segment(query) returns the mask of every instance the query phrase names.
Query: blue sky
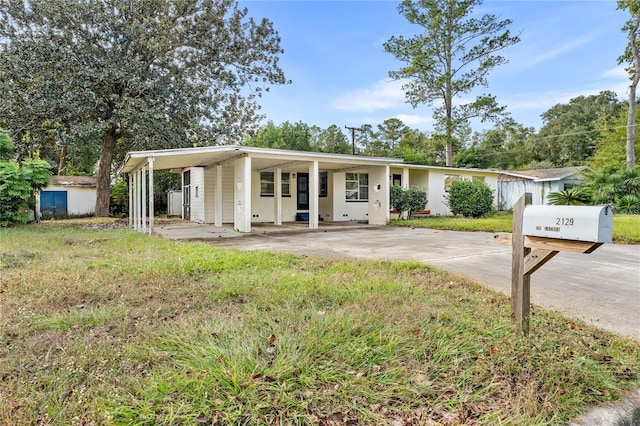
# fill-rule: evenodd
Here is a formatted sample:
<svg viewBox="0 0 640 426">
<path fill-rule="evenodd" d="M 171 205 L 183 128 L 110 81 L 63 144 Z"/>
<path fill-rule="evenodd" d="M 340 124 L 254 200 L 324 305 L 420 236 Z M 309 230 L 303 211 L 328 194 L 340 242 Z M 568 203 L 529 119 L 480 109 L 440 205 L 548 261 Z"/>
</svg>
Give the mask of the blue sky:
<svg viewBox="0 0 640 426">
<path fill-rule="evenodd" d="M 411 127 L 431 133 L 433 126 L 430 107 L 423 105 L 413 108 L 405 102 L 400 82 L 389 79 L 388 72 L 402 68 L 402 63 L 384 51 L 383 44 L 393 35 L 411 35 L 420 29 L 408 23 L 397 11 L 398 1 L 297 1 L 249 0 L 240 2 L 254 18 L 266 17 L 272 21 L 282 40 L 281 45 L 284 50 L 280 62 L 287 78 L 293 80 L 290 85 L 273 87 L 261 99 L 262 113 L 275 123 L 300 121 L 325 128 L 334 123 L 340 127 L 367 124 L 375 126 L 392 117 L 398 118 Z M 626 12 L 616 10 L 616 1 L 515 1 L 489 0 L 477 9 L 477 13 L 489 13 L 513 20 L 510 30 L 514 33 L 521 32 L 521 42 L 502 53 L 510 62 L 494 70 L 489 77 L 489 88 L 479 88 L 479 93 L 493 93 L 501 105 L 506 105 L 513 118 L 521 124 L 539 129 L 543 122 L 539 115 L 557 103 L 566 103 L 574 96 L 596 94 L 603 90 L 614 90 L 622 100 L 627 98 L 628 74 L 616 63 L 627 42 L 621 28 L 627 18 Z M 472 123 L 473 131 L 491 128 L 491 123 Z"/>
</svg>

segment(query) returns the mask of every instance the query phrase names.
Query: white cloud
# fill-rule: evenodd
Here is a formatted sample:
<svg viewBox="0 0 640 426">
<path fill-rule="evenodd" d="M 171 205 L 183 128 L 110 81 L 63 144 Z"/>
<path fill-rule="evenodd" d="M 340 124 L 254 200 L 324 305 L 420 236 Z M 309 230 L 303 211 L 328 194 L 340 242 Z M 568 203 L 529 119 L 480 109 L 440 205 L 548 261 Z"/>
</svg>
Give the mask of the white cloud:
<svg viewBox="0 0 640 426">
<path fill-rule="evenodd" d="M 333 104 L 334 108 L 340 111 L 353 113 L 362 112 L 371 112 L 383 110 L 388 110 L 400 107 L 405 104 L 405 96 L 401 87 L 404 82 L 396 80 L 383 80 L 375 83 L 369 87 L 352 91 L 340 96 Z"/>
<path fill-rule="evenodd" d="M 527 68 L 535 66 L 545 62 L 547 62 L 564 55 L 589 43 L 598 37 L 599 33 L 596 32 L 584 35 L 580 37 L 564 41 L 564 42 L 551 48 L 547 45 L 543 46 L 539 46 L 541 50 L 539 53 L 528 54 L 526 58 L 521 58 L 518 62 L 522 68 Z"/>
</svg>

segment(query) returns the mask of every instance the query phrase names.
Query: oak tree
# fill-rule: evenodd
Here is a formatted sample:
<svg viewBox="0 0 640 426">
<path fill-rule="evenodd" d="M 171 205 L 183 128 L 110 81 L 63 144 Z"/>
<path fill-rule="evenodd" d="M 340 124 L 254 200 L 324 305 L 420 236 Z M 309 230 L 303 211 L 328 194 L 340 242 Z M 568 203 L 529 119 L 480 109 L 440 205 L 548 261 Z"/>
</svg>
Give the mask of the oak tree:
<svg viewBox="0 0 640 426">
<path fill-rule="evenodd" d="M 476 15 L 473 10 L 482 4 L 482 0 L 404 0 L 398 7 L 399 12 L 411 23 L 421 27 L 421 32 L 411 37 L 393 36 L 383 45 L 387 51 L 406 64 L 402 69 L 388 73 L 392 78 L 407 81 L 403 87 L 408 102 L 414 107 L 422 103 L 432 105 L 439 101 L 433 112 L 437 130 L 444 133 L 446 144 L 446 166 L 452 166 L 452 141 L 457 128 L 473 118 L 488 120 L 499 119 L 505 112 L 505 108 L 498 105 L 494 96 L 483 94 L 470 103 L 454 105 L 456 97 L 469 93 L 476 88 L 488 85 L 487 77 L 493 69 L 508 62 L 498 52 L 518 42 L 520 37 L 511 34 L 508 27 L 511 23 L 510 19 L 500 20 L 493 14 Z"/>
<path fill-rule="evenodd" d="M 257 22 L 232 0 L 0 0 L 0 93 L 4 94 L 0 108 L 0 119 L 18 142 L 35 138 L 46 123 L 52 123 L 66 144 L 100 139 L 100 153 L 96 210 L 98 216 L 108 216 L 110 180 L 114 155 L 134 149 L 149 149 L 219 144 L 241 141 L 241 134 L 259 120 L 257 98 L 273 84 L 286 83 L 285 77 L 278 64 L 278 55 L 282 53 L 279 36 L 267 18 Z"/>
</svg>

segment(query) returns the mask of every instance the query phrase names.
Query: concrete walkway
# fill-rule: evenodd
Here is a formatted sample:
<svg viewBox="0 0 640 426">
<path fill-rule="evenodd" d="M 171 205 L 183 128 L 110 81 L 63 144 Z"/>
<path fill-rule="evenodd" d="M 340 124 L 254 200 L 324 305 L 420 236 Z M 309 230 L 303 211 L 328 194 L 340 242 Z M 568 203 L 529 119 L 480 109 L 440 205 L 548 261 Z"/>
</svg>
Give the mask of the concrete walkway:
<svg viewBox="0 0 640 426">
<path fill-rule="evenodd" d="M 316 256 L 360 259 L 415 260 L 443 268 L 454 273 L 464 275 L 492 289 L 509 295 L 511 286 L 511 254 L 510 235 L 478 232 L 457 232 L 415 228 L 365 226 L 355 224 L 321 223 L 318 231 L 309 231 L 306 224 L 286 224 L 281 227 L 271 225 L 255 226 L 252 234 L 239 234 L 231 229 L 187 223 L 175 223 L 157 226 L 156 232 L 166 238 L 181 240 L 204 240 L 220 246 L 249 250 L 266 250 Z M 605 244 L 592 254 L 560 253 L 531 276 L 531 295 L 532 303 L 585 321 L 600 328 L 640 340 L 640 245 Z"/>
</svg>

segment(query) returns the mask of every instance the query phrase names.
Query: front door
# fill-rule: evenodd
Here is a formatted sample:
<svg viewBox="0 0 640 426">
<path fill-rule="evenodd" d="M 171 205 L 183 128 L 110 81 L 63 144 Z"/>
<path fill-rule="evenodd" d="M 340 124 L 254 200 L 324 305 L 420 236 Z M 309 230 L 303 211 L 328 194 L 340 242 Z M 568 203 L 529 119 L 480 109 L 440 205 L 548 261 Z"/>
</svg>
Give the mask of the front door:
<svg viewBox="0 0 640 426">
<path fill-rule="evenodd" d="M 183 197 L 183 218 L 190 221 L 190 171 L 185 171 L 183 174 L 183 187 L 182 191 Z"/>
<path fill-rule="evenodd" d="M 297 173 L 297 210 L 309 210 L 309 177 L 308 173 Z"/>
</svg>

